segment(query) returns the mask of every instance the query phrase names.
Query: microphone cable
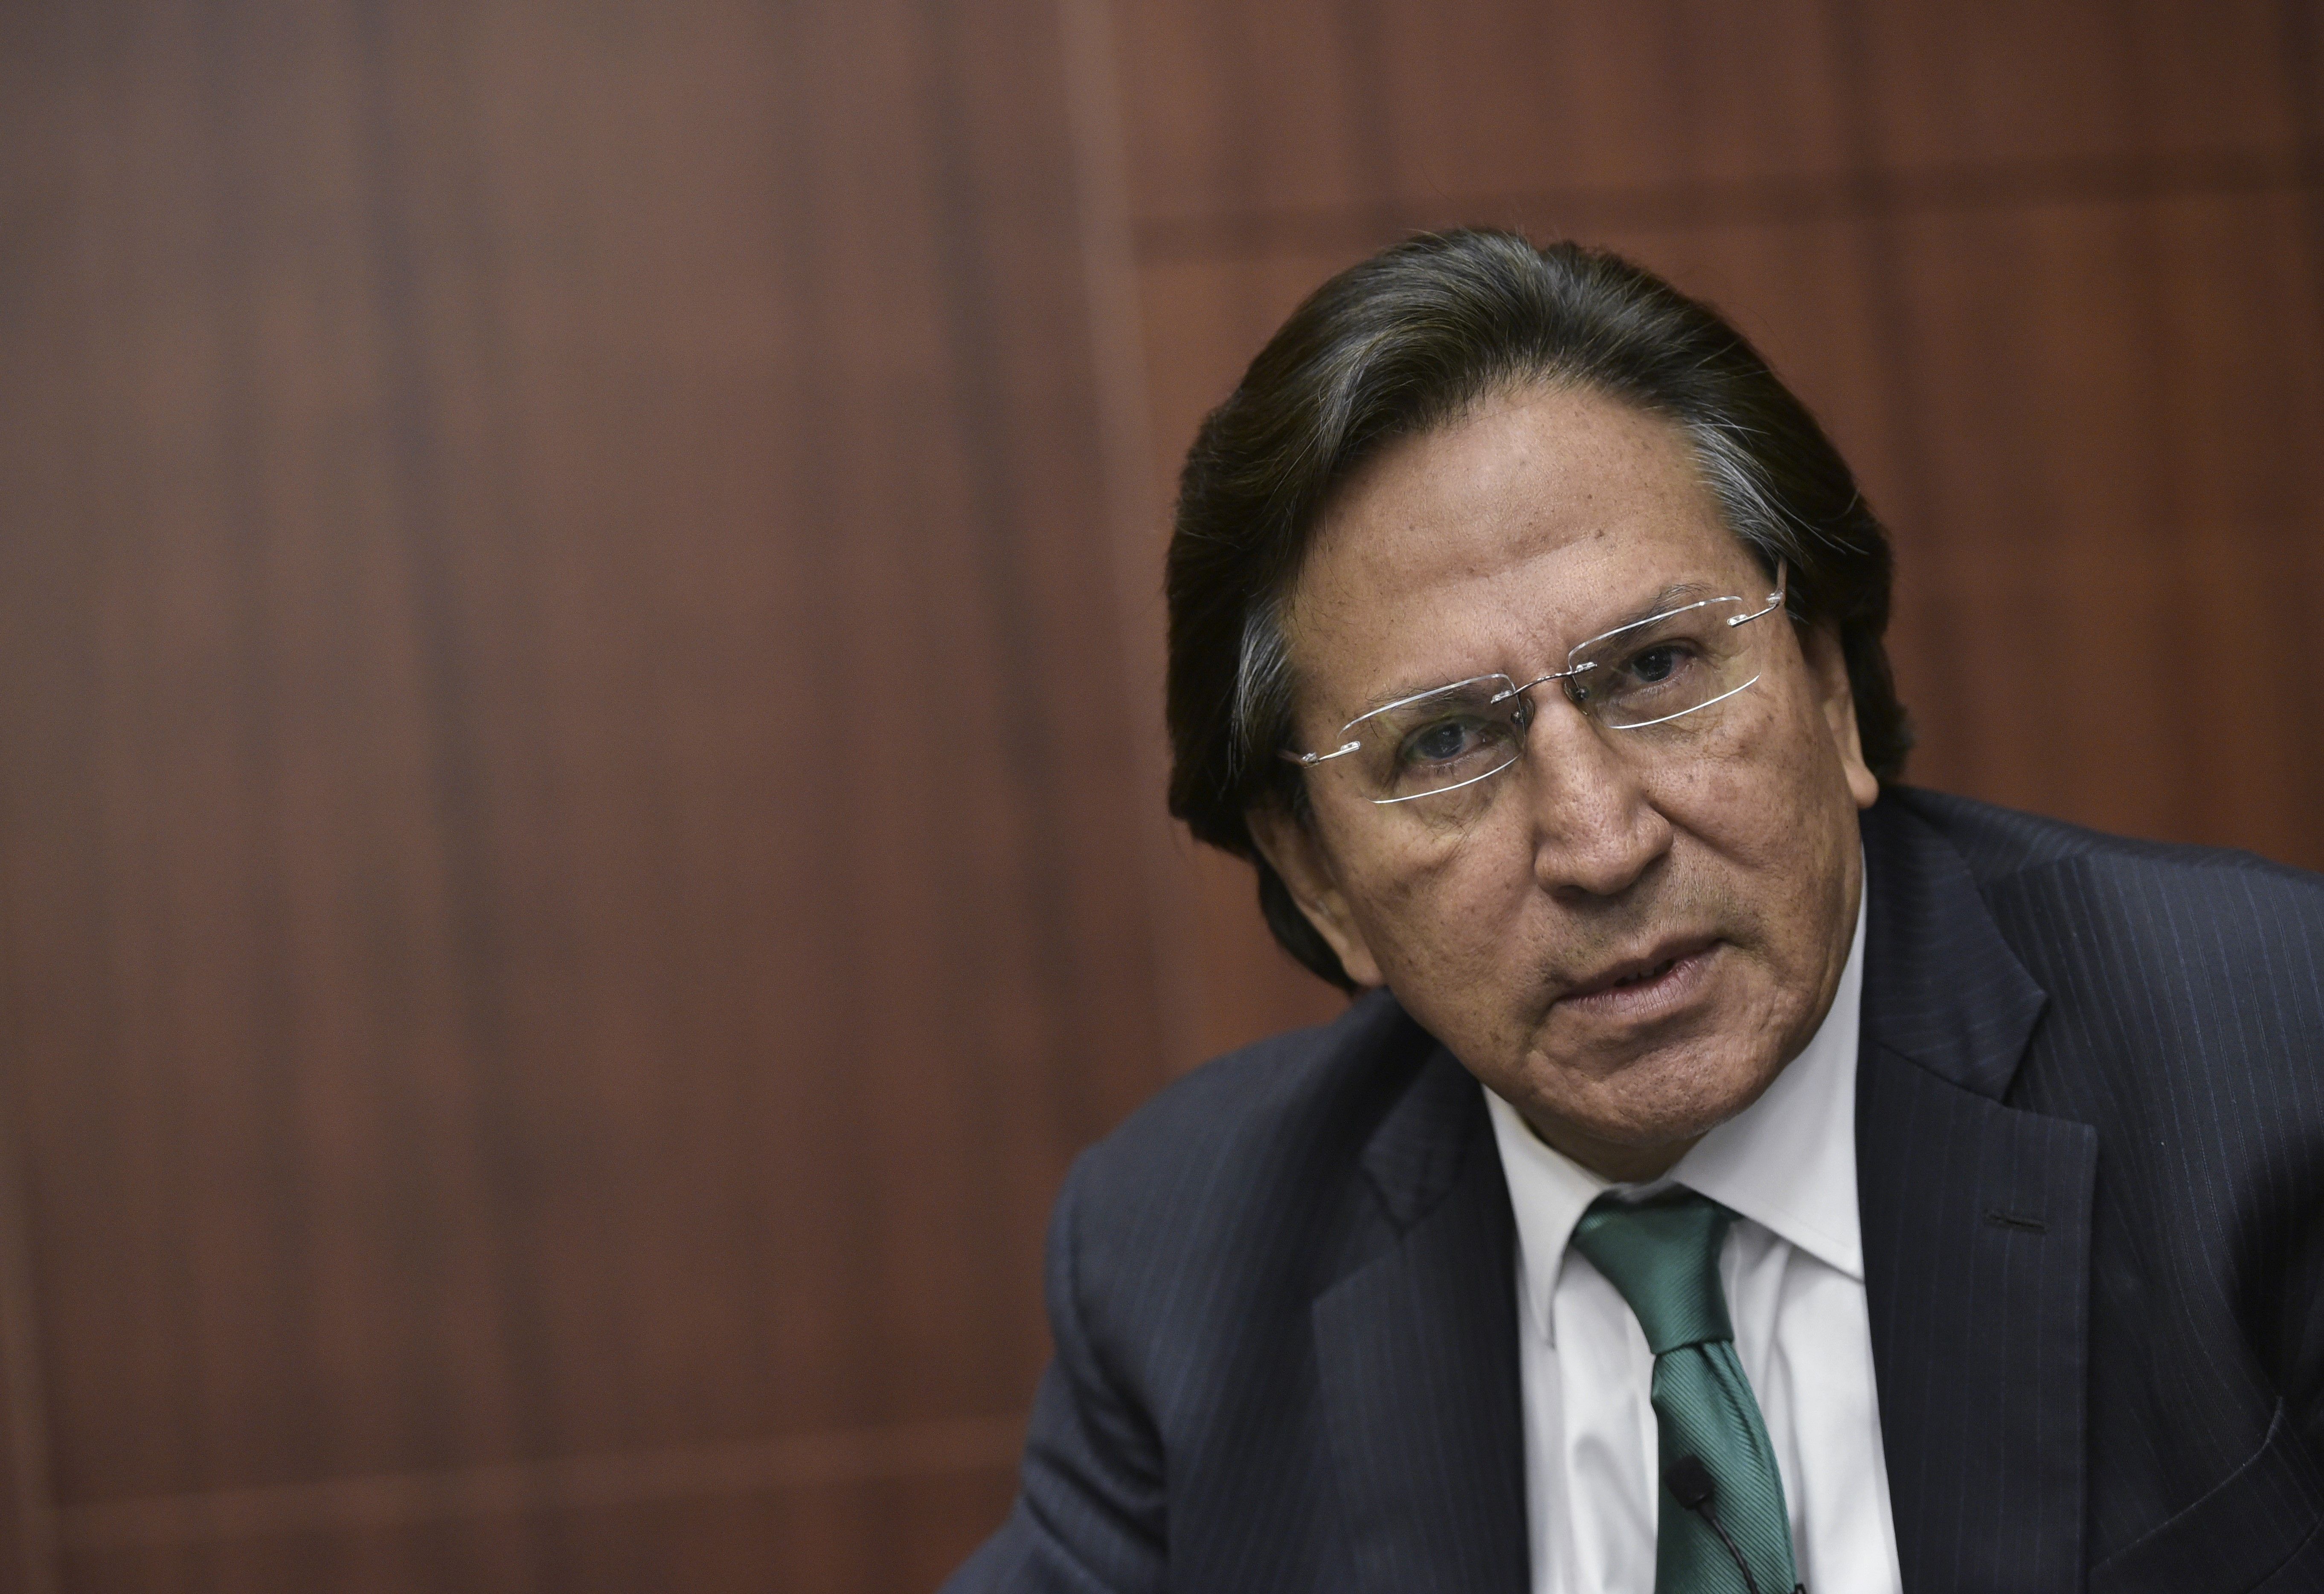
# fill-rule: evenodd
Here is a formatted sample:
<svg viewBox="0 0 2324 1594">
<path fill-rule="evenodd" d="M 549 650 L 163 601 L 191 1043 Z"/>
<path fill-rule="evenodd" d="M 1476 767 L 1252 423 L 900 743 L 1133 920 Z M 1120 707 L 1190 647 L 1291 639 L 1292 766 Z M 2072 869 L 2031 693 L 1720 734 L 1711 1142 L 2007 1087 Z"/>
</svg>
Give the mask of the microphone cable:
<svg viewBox="0 0 2324 1594">
<path fill-rule="evenodd" d="M 1696 1456 L 1689 1453 L 1674 1461 L 1664 1472 L 1663 1484 L 1682 1506 L 1700 1516 L 1717 1536 L 1740 1571 L 1748 1594 L 1761 1594 L 1753 1573 L 1743 1554 L 1717 1518 L 1711 1503 L 1717 1488 L 1708 1467 Z M 1795 1584 L 1790 1594 L 1806 1594 L 1803 1584 Z"/>
</svg>

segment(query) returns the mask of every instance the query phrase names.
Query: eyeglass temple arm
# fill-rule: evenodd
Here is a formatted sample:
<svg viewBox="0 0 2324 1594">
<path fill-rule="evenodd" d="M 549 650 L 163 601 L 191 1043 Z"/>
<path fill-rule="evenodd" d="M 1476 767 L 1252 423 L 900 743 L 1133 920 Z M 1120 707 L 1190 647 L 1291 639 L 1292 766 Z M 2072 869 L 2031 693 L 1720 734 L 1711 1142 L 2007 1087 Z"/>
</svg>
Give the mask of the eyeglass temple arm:
<svg viewBox="0 0 2324 1594">
<path fill-rule="evenodd" d="M 1360 741 L 1350 741 L 1332 751 L 1323 753 L 1304 753 L 1285 750 L 1279 751 L 1279 756 L 1286 761 L 1306 767 L 1311 767 L 1356 751 L 1361 745 Z"/>
<path fill-rule="evenodd" d="M 1731 628 L 1758 618 L 1783 605 L 1787 593 L 1787 561 L 1779 556 L 1777 566 L 1775 589 L 1769 594 L 1766 606 L 1751 613 L 1730 617 L 1725 622 Z"/>
</svg>

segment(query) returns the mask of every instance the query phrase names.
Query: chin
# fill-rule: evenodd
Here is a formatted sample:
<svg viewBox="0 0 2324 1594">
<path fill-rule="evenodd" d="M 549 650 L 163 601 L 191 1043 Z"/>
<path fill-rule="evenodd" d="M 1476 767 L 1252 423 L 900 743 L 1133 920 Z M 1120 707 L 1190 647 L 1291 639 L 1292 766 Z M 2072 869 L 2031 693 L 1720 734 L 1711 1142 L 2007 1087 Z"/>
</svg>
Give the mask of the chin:
<svg viewBox="0 0 2324 1594">
<path fill-rule="evenodd" d="M 1750 1106 L 1780 1072 L 1776 1060 L 1748 1042 L 1729 1041 L 1725 1044 L 1684 1044 L 1654 1050 L 1601 1075 L 1582 1075 L 1537 1054 L 1521 1072 L 1520 1094 L 1509 1098 L 1530 1114 L 1539 1111 L 1606 1144 L 1641 1150 L 1692 1141 Z"/>
</svg>

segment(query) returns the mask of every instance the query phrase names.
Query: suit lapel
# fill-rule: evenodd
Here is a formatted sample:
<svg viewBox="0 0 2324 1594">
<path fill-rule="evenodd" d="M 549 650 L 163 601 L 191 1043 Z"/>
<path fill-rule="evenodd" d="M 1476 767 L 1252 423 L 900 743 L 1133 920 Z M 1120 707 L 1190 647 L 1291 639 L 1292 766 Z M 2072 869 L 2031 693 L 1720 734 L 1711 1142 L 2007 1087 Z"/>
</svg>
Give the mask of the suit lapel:
<svg viewBox="0 0 2324 1594">
<path fill-rule="evenodd" d="M 1363 1158 L 1386 1216 L 1379 1248 L 1317 1297 L 1312 1313 L 1334 1467 L 1346 1501 L 1356 1587 L 1369 1594 L 1523 1594 L 1529 1581 L 1517 1320 L 1514 1221 L 1481 1095 L 1472 1078 L 1440 1047 L 1384 1120 Z"/>
<path fill-rule="evenodd" d="M 2097 1134 L 2087 1126 L 2009 1108 L 2002 1102 L 2046 1000 L 1999 935 L 1964 860 L 1937 831 L 1890 797 L 1864 816 L 1869 892 L 1858 1112 L 1858 1188 L 1881 1425 L 1905 1589 L 2035 1590 L 2080 1587 L 2083 1563 L 2084 1426 L 2089 1231 Z"/>
</svg>

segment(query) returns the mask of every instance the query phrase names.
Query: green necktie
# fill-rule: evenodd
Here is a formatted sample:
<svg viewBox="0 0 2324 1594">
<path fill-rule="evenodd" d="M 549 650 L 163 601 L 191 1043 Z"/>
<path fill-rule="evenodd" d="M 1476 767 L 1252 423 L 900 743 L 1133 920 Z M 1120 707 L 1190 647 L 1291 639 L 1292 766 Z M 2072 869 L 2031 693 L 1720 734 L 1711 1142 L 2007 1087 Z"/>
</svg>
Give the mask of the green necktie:
<svg viewBox="0 0 2324 1594">
<path fill-rule="evenodd" d="M 1674 1497 L 1668 1481 L 1675 1462 L 1697 1457 L 1712 1485 L 1704 1506 L 1749 1566 L 1759 1594 L 1791 1594 L 1796 1580 L 1783 1484 L 1756 1399 L 1738 1360 L 1718 1268 L 1720 1249 L 1734 1213 L 1693 1192 L 1676 1190 L 1665 1197 L 1637 1205 L 1602 1196 L 1578 1221 L 1572 1242 L 1618 1290 L 1634 1311 L 1655 1358 L 1650 1395 L 1660 1435 L 1655 1594 L 1747 1594 L 1744 1575 L 1703 1513 Z"/>
</svg>

